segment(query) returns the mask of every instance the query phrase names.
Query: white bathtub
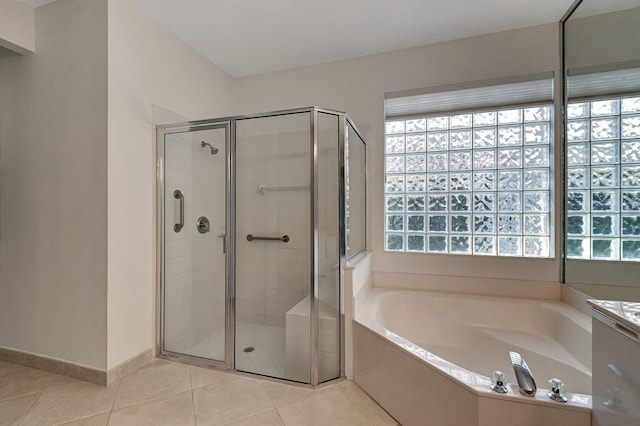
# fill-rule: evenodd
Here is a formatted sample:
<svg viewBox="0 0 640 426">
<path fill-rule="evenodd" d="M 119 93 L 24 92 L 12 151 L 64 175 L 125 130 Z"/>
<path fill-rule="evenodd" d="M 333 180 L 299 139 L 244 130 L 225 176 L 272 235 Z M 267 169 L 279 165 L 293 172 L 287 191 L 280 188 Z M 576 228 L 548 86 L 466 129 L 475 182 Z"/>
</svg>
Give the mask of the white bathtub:
<svg viewBox="0 0 640 426">
<path fill-rule="evenodd" d="M 589 425 L 591 401 L 591 318 L 561 302 L 370 288 L 357 297 L 354 330 L 354 379 L 404 425 L 419 424 L 486 425 L 515 424 L 542 424 L 547 421 L 565 425 Z M 534 398 L 519 395 L 508 351 L 518 351 L 530 366 L 539 390 Z M 546 395 L 547 381 L 553 377 L 563 379 L 569 392 L 569 403 L 563 404 L 549 400 Z M 489 390 L 489 377 L 494 370 L 505 371 L 510 387 L 508 394 L 501 395 Z M 424 422 L 425 416 L 434 422 Z"/>
</svg>

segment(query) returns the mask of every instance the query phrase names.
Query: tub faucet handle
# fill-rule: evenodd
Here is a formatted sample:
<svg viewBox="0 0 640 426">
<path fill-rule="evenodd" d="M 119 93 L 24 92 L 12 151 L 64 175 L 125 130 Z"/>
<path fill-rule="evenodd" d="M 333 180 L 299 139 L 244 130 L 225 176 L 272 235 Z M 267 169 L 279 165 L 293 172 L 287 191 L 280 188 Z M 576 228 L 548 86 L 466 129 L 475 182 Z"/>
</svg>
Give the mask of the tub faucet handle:
<svg viewBox="0 0 640 426">
<path fill-rule="evenodd" d="M 563 381 L 557 378 L 553 378 L 548 381 L 549 387 L 549 391 L 547 394 L 548 397 L 553 400 L 559 402 L 566 402 L 568 401 L 566 389 L 565 385 Z"/>
<path fill-rule="evenodd" d="M 498 393 L 507 393 L 507 384 L 505 375 L 502 371 L 496 370 L 492 372 L 492 382 L 491 389 Z"/>
</svg>

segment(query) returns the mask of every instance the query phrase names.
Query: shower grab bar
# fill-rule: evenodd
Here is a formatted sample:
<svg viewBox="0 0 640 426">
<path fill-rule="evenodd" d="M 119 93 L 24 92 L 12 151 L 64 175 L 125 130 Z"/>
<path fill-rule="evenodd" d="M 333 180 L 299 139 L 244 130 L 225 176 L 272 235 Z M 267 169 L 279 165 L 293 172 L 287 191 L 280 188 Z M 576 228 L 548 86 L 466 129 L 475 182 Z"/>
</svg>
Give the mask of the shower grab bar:
<svg viewBox="0 0 640 426">
<path fill-rule="evenodd" d="M 288 235 L 285 235 L 281 237 L 273 237 L 255 236 L 251 234 L 248 234 L 246 238 L 248 241 L 261 240 L 267 240 L 272 241 L 270 240 L 277 241 L 281 241 L 285 243 L 289 242 L 290 239 Z"/>
<path fill-rule="evenodd" d="M 180 190 L 175 190 L 174 193 L 174 198 L 179 200 L 180 204 L 179 215 L 179 223 L 174 224 L 174 231 L 177 233 L 181 231 L 184 226 L 184 196 Z"/>
</svg>

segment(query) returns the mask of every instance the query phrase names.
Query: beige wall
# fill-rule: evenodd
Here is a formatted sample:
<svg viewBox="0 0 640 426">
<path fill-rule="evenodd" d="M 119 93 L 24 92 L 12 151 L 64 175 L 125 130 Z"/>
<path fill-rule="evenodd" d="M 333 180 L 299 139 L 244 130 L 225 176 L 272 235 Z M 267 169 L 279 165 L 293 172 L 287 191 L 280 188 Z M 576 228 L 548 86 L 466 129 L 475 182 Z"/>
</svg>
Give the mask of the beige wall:
<svg viewBox="0 0 640 426">
<path fill-rule="evenodd" d="M 0 46 L 11 50 L 18 53 L 24 54 L 33 52 L 35 48 L 34 10 L 30 7 L 18 0 L 0 0 Z"/>
<path fill-rule="evenodd" d="M 640 32 L 637 27 L 640 23 L 640 7 L 633 9 L 568 20 L 565 25 L 565 65 L 568 69 L 630 61 L 636 61 L 640 59 Z"/>
<path fill-rule="evenodd" d="M 22 56 L 7 52 L 0 53 L 0 190 L 2 197 L 0 207 L 0 346 L 44 355 L 96 368 L 106 367 L 107 227 L 107 0 L 61 0 L 35 10 L 37 54 Z"/>
<path fill-rule="evenodd" d="M 108 113 L 108 309 L 108 369 L 152 346 L 155 327 L 155 221 L 155 156 L 152 107 L 156 105 L 190 119 L 212 118 L 230 114 L 233 99 L 231 95 L 232 79 L 226 74 L 149 17 L 128 0 L 109 0 Z"/>
<path fill-rule="evenodd" d="M 378 271 L 423 273 L 441 275 L 459 275 L 554 281 L 559 279 L 559 249 L 555 259 L 482 258 L 469 256 L 384 253 L 383 248 L 383 152 L 384 94 L 388 92 L 551 71 L 559 75 L 558 24 L 550 24 L 528 28 L 492 34 L 307 67 L 244 78 L 237 80 L 237 112 L 244 113 L 282 109 L 306 105 L 319 105 L 348 112 L 367 141 L 368 189 L 368 247 L 375 251 L 374 269 Z M 558 217 L 555 226 L 560 229 Z"/>
</svg>

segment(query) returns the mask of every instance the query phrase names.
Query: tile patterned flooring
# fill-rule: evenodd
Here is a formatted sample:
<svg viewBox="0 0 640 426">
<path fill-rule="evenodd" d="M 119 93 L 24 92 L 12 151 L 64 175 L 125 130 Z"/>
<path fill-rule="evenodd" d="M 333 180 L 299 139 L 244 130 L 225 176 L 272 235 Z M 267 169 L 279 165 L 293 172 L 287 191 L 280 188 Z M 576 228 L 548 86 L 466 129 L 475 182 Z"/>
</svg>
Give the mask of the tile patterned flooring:
<svg viewBox="0 0 640 426">
<path fill-rule="evenodd" d="M 315 390 L 231 373 L 162 360 L 156 361 L 106 387 L 96 385 L 35 369 L 20 366 L 0 361 L 0 426 L 15 425 L 73 425 L 77 426 L 132 425 L 293 425 L 396 425 L 397 423 L 353 382 L 345 381 Z"/>
</svg>

